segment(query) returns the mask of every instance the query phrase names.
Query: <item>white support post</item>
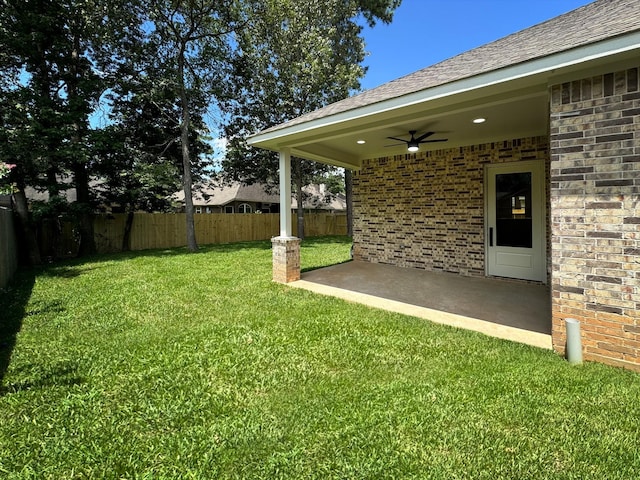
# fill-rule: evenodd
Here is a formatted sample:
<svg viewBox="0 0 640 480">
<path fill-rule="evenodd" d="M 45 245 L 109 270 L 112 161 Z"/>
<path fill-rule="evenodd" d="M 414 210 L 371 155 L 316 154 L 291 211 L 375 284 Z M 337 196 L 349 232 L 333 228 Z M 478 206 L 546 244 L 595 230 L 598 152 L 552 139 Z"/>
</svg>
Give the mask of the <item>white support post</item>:
<svg viewBox="0 0 640 480">
<path fill-rule="evenodd" d="M 292 236 L 291 223 L 292 218 L 291 209 L 291 155 L 289 149 L 280 150 L 279 167 L 280 206 L 280 237 L 289 238 Z"/>
<path fill-rule="evenodd" d="M 291 154 L 289 149 L 280 150 L 279 171 L 280 199 L 280 236 L 272 238 L 273 274 L 273 281 L 281 283 L 287 283 L 296 281 L 300 279 L 300 240 L 292 236 L 291 219 L 292 221 L 291 206 Z"/>
</svg>

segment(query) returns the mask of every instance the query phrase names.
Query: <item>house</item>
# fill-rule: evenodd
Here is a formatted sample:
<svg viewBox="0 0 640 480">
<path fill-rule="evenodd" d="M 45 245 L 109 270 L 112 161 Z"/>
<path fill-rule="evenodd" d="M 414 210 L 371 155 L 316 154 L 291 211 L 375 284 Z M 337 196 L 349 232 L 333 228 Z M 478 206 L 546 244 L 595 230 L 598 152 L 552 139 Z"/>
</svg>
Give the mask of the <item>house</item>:
<svg viewBox="0 0 640 480">
<path fill-rule="evenodd" d="M 77 202 L 77 191 L 70 176 L 58 176 L 58 184 L 65 188 L 61 188 L 59 195 L 66 203 L 72 204 Z M 35 204 L 46 204 L 50 202 L 50 195 L 48 190 L 30 186 L 26 186 L 24 193 L 30 208 Z M 99 199 L 109 190 L 104 181 L 98 178 L 92 178 L 89 182 L 89 186 L 97 195 Z M 112 212 L 114 213 L 122 211 L 122 206 L 115 203 L 108 203 L 101 201 L 98 205 L 95 213 L 100 212 Z M 11 195 L 0 195 L 0 206 L 6 206 L 11 208 Z"/>
<path fill-rule="evenodd" d="M 549 285 L 551 339 L 554 349 L 563 354 L 567 340 L 566 319 L 579 320 L 584 358 L 640 370 L 640 0 L 598 0 L 583 7 L 254 135 L 249 144 L 279 152 L 281 185 L 289 185 L 291 155 L 348 168 L 354 170 L 354 259 L 474 277 L 498 277 Z M 282 217 L 280 236 L 273 239 L 274 280 L 285 283 L 299 279 L 299 240 L 292 238 L 288 220 Z M 281 203 L 288 211 L 289 195 L 282 196 Z M 417 139 L 442 141 L 418 144 Z M 399 140 L 392 148 L 388 136 Z"/>
<path fill-rule="evenodd" d="M 269 193 L 265 185 L 261 184 L 246 185 L 238 182 L 230 184 L 218 184 L 212 183 L 196 186 L 194 190 L 193 198 L 195 213 L 280 213 L 279 193 Z M 345 212 L 346 208 L 346 197 L 342 194 L 331 194 L 324 184 L 314 184 L 303 187 L 305 198 L 303 204 L 306 211 L 321 211 L 327 213 Z M 171 198 L 180 204 L 184 204 L 184 192 L 180 191 L 175 193 Z M 291 198 L 291 209 L 297 210 L 297 199 Z"/>
</svg>

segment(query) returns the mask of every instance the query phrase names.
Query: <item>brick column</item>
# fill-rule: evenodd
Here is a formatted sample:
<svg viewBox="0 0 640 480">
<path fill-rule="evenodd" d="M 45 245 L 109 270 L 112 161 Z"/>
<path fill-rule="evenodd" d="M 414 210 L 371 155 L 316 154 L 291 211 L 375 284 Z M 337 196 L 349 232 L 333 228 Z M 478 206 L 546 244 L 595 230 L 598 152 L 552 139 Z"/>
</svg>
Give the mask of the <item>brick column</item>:
<svg viewBox="0 0 640 480">
<path fill-rule="evenodd" d="M 564 353 L 566 340 L 565 318 L 576 318 L 581 324 L 584 358 L 640 370 L 640 99 L 639 68 L 621 71 L 551 86 L 551 217 L 552 239 L 552 330 L 554 349 Z"/>
<path fill-rule="evenodd" d="M 295 237 L 272 237 L 272 244 L 273 278 L 273 282 L 286 283 L 296 281 L 300 279 L 300 239 Z"/>
</svg>

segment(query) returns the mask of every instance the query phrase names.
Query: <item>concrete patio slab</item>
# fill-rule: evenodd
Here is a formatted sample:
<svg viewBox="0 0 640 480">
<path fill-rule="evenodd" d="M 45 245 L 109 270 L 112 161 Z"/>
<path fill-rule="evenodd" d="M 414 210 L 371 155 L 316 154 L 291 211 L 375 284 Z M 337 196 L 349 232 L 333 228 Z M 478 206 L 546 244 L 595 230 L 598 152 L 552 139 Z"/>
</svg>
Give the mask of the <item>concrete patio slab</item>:
<svg viewBox="0 0 640 480">
<path fill-rule="evenodd" d="M 544 285 L 523 283 L 491 278 L 471 278 L 452 274 L 426 271 L 365 262 L 353 261 L 303 273 L 300 281 L 289 283 L 291 287 L 301 288 L 386 310 L 414 316 L 435 322 L 472 330 L 496 337 L 545 348 L 551 349 L 551 305 L 549 289 Z"/>
</svg>

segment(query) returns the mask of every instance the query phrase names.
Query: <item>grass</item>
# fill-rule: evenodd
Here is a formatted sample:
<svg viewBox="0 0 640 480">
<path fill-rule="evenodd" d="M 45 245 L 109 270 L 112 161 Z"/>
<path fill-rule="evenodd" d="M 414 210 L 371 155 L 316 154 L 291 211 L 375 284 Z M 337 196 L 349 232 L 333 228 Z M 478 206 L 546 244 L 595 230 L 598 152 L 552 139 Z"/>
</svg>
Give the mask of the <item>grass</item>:
<svg viewBox="0 0 640 480">
<path fill-rule="evenodd" d="M 362 306 L 272 283 L 270 243 L 259 242 L 206 247 L 192 255 L 179 249 L 97 257 L 22 272 L 0 298 L 0 461 L 0 477 L 10 479 L 130 478 L 143 479 L 337 478 L 506 479 L 632 479 L 640 473 L 640 375 L 594 363 L 573 367 L 553 353 Z M 304 270 L 347 260 L 350 245 L 345 237 L 305 240 L 301 251 Z"/>
</svg>

